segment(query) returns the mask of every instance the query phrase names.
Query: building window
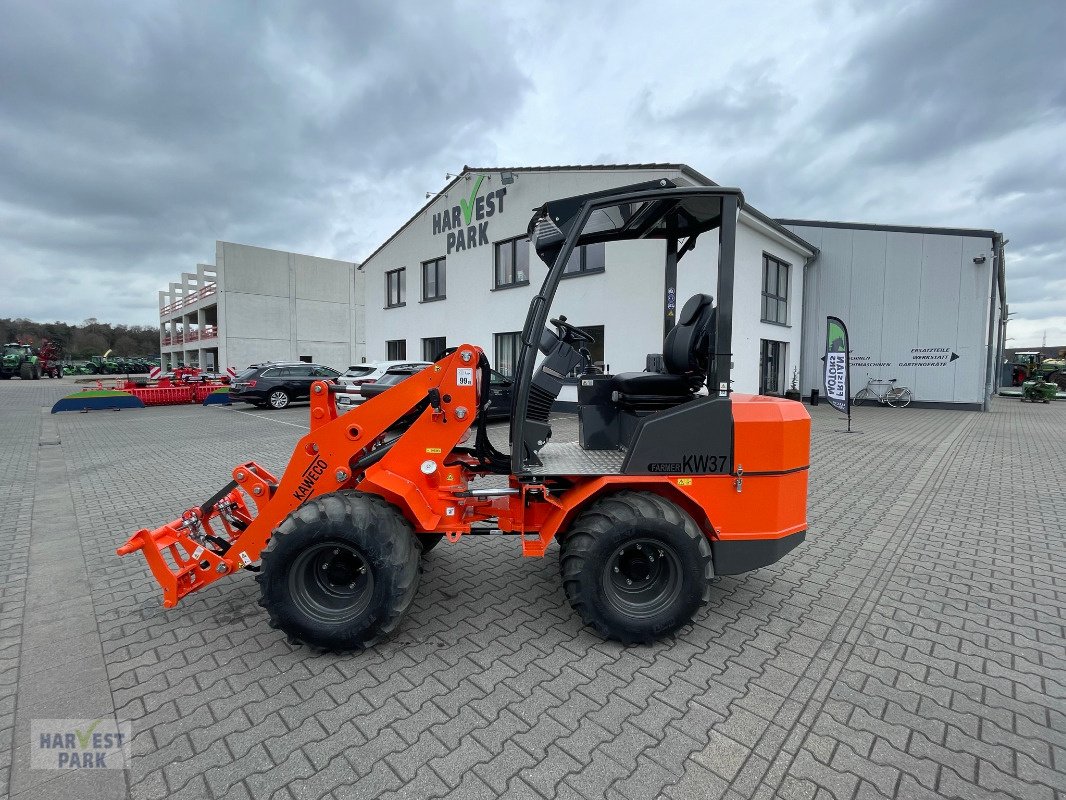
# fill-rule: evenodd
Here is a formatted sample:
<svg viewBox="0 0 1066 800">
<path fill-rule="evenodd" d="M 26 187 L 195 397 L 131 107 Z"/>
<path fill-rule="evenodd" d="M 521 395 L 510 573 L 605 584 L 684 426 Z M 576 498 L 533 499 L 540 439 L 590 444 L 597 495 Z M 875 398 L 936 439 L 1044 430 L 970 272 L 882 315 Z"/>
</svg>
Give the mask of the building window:
<svg viewBox="0 0 1066 800">
<path fill-rule="evenodd" d="M 393 361 L 398 360 L 402 360 L 407 359 L 406 340 L 386 340 L 387 360 Z"/>
<path fill-rule="evenodd" d="M 764 253 L 763 260 L 762 321 L 772 323 L 784 325 L 788 324 L 789 263 L 788 264 Z"/>
<path fill-rule="evenodd" d="M 785 384 L 785 371 L 787 356 L 787 343 L 778 341 L 761 340 L 760 357 L 760 369 L 759 394 L 782 394 Z"/>
<path fill-rule="evenodd" d="M 579 247 L 572 252 L 564 269 L 563 276 L 601 272 L 605 270 L 605 243 L 598 243 Z"/>
<path fill-rule="evenodd" d="M 429 301 L 445 299 L 446 295 L 446 258 L 442 257 L 422 263 L 422 301 Z"/>
<path fill-rule="evenodd" d="M 498 289 L 516 286 L 529 285 L 529 240 L 526 236 L 513 239 L 496 243 L 495 248 L 495 259 L 494 288 Z"/>
<path fill-rule="evenodd" d="M 520 332 L 507 332 L 494 334 L 495 369 L 508 378 L 513 378 L 518 364 L 521 336 Z"/>
<path fill-rule="evenodd" d="M 405 305 L 406 295 L 406 268 L 400 268 L 395 270 L 390 271 L 385 273 L 386 285 L 386 307 L 391 308 Z"/>
<path fill-rule="evenodd" d="M 422 357 L 424 361 L 435 361 L 439 359 L 446 348 L 446 337 L 431 337 L 422 339 Z"/>
</svg>

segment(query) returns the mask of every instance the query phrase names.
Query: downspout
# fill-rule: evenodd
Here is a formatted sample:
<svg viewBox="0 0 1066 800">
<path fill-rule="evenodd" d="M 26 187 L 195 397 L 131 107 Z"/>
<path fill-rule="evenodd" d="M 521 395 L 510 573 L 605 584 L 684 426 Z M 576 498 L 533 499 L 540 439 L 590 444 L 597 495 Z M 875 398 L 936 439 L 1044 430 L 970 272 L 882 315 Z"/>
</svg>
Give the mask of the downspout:
<svg viewBox="0 0 1066 800">
<path fill-rule="evenodd" d="M 803 267 L 803 296 L 801 306 L 803 310 L 803 324 L 800 332 L 799 387 L 802 399 L 804 385 L 810 385 L 810 377 L 804 374 L 808 355 L 812 346 L 806 332 L 812 330 L 809 326 L 808 301 L 810 285 L 809 274 L 809 268 L 817 261 L 821 251 L 816 247 L 812 256 L 806 258 Z M 811 392 L 809 390 L 806 397 L 809 402 Z M 817 333 L 818 327 L 812 328 Z"/>
<path fill-rule="evenodd" d="M 997 333 L 998 337 L 996 359 L 995 385 L 998 392 L 999 383 L 1000 367 L 1004 360 L 1004 352 L 1006 337 L 1006 327 L 1009 316 L 1009 311 L 1006 294 L 1005 271 L 1005 246 L 1010 241 L 1003 238 L 1001 233 L 997 236 L 998 250 L 998 258 L 997 262 L 998 272 L 998 281 L 1000 292 L 1000 322 Z"/>
<path fill-rule="evenodd" d="M 988 332 L 986 342 L 987 353 L 985 386 L 982 410 L 986 411 L 990 410 L 992 397 L 998 386 L 996 371 L 998 367 L 998 353 L 1001 343 L 996 341 L 995 323 L 997 296 L 1001 305 L 1005 299 L 1004 295 L 1005 283 L 1003 276 L 1003 235 L 998 233 L 993 236 L 992 247 L 992 264 L 993 272 L 990 283 L 991 287 L 989 310 Z"/>
</svg>

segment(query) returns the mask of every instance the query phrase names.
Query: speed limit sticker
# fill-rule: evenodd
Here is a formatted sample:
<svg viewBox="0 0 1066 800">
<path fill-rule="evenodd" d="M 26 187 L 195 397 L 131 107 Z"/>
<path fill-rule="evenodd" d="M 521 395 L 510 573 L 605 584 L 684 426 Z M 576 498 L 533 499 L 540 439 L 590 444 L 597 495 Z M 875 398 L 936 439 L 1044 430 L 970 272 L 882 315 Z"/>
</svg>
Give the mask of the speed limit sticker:
<svg viewBox="0 0 1066 800">
<path fill-rule="evenodd" d="M 473 368 L 457 368 L 456 380 L 457 386 L 474 386 L 473 377 Z"/>
</svg>

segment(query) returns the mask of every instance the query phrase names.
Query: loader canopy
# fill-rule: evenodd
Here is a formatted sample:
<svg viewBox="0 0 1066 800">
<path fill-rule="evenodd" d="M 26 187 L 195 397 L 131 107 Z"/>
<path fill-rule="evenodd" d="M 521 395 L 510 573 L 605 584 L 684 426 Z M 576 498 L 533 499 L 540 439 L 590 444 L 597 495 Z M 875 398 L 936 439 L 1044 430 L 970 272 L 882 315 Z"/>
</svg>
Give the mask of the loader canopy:
<svg viewBox="0 0 1066 800">
<path fill-rule="evenodd" d="M 706 382 L 711 391 L 727 398 L 730 390 L 732 308 L 736 223 L 744 199 L 740 189 L 721 187 L 679 187 L 667 178 L 553 201 L 536 209 L 526 230 L 537 254 L 550 267 L 538 294 L 531 302 L 521 337 L 511 424 L 511 470 L 518 475 L 526 473 L 530 463 L 526 427 L 536 425 L 529 419 L 530 395 L 537 352 L 555 294 L 572 254 L 584 245 L 646 239 L 661 239 L 666 241 L 666 263 L 652 274 L 664 276 L 664 285 L 671 288 L 676 282 L 677 262 L 693 249 L 700 234 L 718 230 L 718 266 L 716 332 L 717 351 L 711 359 Z M 543 399 L 538 399 L 537 415 L 544 416 Z"/>
<path fill-rule="evenodd" d="M 551 268 L 571 231 L 580 223 L 581 229 L 573 247 L 603 242 L 637 239 L 665 239 L 686 240 L 686 248 L 690 250 L 701 233 L 720 227 L 722 218 L 723 195 L 741 195 L 737 189 L 678 188 L 669 180 L 663 179 L 604 192 L 598 192 L 550 202 L 537 209 L 528 227 L 528 234 L 540 258 Z M 587 220 L 582 221 L 582 210 L 586 203 L 591 204 Z M 638 199 L 642 193 L 654 192 L 653 198 Z"/>
</svg>

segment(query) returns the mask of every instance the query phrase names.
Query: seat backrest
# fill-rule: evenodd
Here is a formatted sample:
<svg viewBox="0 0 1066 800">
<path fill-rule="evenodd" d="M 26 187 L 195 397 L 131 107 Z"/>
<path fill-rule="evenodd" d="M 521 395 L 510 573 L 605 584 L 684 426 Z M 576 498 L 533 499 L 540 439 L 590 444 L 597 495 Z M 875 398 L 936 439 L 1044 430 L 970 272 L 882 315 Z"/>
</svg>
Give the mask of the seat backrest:
<svg viewBox="0 0 1066 800">
<path fill-rule="evenodd" d="M 712 297 L 705 294 L 696 294 L 685 303 L 680 312 L 675 325 L 665 338 L 663 356 L 666 368 L 670 374 L 687 375 L 705 374 L 708 368 L 716 313 Z"/>
</svg>

